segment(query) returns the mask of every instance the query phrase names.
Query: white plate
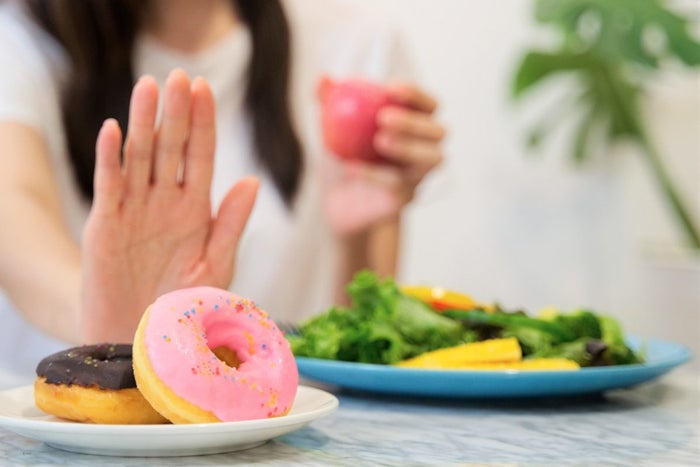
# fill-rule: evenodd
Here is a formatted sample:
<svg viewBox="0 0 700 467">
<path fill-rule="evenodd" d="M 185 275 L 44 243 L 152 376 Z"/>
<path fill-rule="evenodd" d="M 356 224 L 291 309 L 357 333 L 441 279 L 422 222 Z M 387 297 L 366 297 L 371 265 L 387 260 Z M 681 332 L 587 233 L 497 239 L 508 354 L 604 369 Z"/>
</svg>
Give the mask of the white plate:
<svg viewBox="0 0 700 467">
<path fill-rule="evenodd" d="M 24 436 L 42 441 L 48 445 L 63 450 L 89 454 L 120 456 L 182 456 L 220 453 L 248 449 L 262 444 L 271 439 L 298 429 L 317 419 L 333 412 L 338 406 L 338 400 L 333 395 L 319 389 L 303 386 L 299 386 L 292 408 L 287 416 L 247 421 L 184 425 L 101 425 L 70 422 L 44 413 L 35 406 L 32 385 L 0 392 L 0 427 L 7 429 Z"/>
</svg>

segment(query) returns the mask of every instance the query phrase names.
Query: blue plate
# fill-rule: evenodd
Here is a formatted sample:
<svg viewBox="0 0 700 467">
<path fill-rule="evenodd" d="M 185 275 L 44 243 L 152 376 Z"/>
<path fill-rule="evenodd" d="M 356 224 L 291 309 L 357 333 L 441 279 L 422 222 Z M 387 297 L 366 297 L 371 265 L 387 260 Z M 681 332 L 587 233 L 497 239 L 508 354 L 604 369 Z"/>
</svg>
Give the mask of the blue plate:
<svg viewBox="0 0 700 467">
<path fill-rule="evenodd" d="M 691 353 L 687 348 L 677 343 L 658 340 L 629 339 L 629 344 L 634 349 L 642 349 L 647 362 L 640 364 L 587 368 L 565 371 L 534 371 L 498 370 L 480 371 L 458 370 L 433 370 L 402 368 L 385 365 L 346 362 L 300 357 L 296 358 L 300 375 L 308 379 L 352 389 L 381 393 L 420 396 L 472 398 L 530 397 L 541 396 L 561 396 L 594 393 L 631 386 L 657 378 L 691 359 Z"/>
</svg>

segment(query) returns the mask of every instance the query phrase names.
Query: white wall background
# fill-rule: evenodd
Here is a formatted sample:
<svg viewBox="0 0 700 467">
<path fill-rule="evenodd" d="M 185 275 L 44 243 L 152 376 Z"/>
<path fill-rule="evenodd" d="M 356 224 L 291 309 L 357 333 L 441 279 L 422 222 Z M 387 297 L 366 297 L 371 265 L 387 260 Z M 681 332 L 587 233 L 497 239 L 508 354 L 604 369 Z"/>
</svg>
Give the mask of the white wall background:
<svg viewBox="0 0 700 467">
<path fill-rule="evenodd" d="M 409 42 L 423 83 L 441 102 L 440 118 L 450 130 L 445 148 L 449 160 L 429 181 L 409 214 L 400 279 L 406 282 L 440 285 L 466 292 L 483 301 L 496 300 L 509 307 L 523 307 L 531 312 L 549 304 L 568 309 L 586 306 L 618 316 L 632 333 L 680 340 L 699 351 L 700 269 L 697 260 L 690 268 L 695 276 L 667 274 L 666 284 L 652 272 L 647 252 L 650 245 L 677 243 L 681 237 L 657 193 L 641 157 L 629 147 L 604 154 L 584 168 L 570 164 L 565 128 L 536 156 L 525 154 L 523 129 L 544 111 L 541 98 L 515 106 L 507 98 L 511 76 L 521 52 L 536 42 L 542 31 L 532 21 L 530 0 L 503 0 L 496 2 L 433 0 L 374 0 L 371 7 L 393 18 Z M 677 71 L 666 75 L 651 92 L 648 117 L 655 137 L 697 218 L 700 220 L 700 72 Z M 697 3 L 682 2 L 699 12 Z"/>
</svg>

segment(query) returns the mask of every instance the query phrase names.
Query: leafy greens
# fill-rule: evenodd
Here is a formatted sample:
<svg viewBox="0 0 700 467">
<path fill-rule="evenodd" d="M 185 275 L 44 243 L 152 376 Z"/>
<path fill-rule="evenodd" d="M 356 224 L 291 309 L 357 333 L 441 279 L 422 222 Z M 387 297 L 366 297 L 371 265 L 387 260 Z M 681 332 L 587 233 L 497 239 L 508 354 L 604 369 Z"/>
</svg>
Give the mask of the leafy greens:
<svg viewBox="0 0 700 467">
<path fill-rule="evenodd" d="M 404 295 L 392 279 L 379 280 L 376 275 L 368 271 L 360 271 L 347 288 L 353 304 L 348 308 L 336 306 L 302 324 L 300 334 L 288 336 L 294 355 L 348 361 L 390 364 L 425 352 L 474 340 L 474 334 L 457 321 L 438 314 L 417 299 Z"/>
<path fill-rule="evenodd" d="M 524 358 L 564 358 L 576 361 L 581 367 L 640 363 L 644 360 L 626 345 L 621 325 L 614 318 L 585 310 L 566 313 L 551 310 L 536 317 L 531 317 L 521 311 L 509 312 L 497 305 L 490 312 L 479 308 L 438 312 L 425 303 L 404 293 L 391 278 L 380 280 L 373 272 L 361 271 L 355 275 L 347 290 L 353 304 L 349 307 L 335 306 L 303 323 L 298 334 L 287 335 L 294 355 L 316 358 L 368 363 L 392 364 L 434 350 L 485 339 L 515 337 L 520 344 Z"/>
</svg>

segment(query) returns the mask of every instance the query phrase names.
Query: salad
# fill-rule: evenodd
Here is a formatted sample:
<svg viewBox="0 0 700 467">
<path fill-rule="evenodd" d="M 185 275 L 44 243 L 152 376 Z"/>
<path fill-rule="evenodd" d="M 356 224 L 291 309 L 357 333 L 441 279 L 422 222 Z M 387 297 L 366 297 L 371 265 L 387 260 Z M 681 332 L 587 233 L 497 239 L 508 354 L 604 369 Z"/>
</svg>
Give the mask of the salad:
<svg viewBox="0 0 700 467">
<path fill-rule="evenodd" d="M 462 294 L 437 288 L 399 286 L 392 278 L 380 279 L 370 271 L 360 271 L 347 286 L 352 305 L 348 307 L 334 306 L 302 323 L 298 333 L 287 334 L 294 355 L 314 358 L 421 368 L 480 369 L 576 369 L 582 367 L 643 363 L 643 358 L 626 344 L 620 323 L 612 317 L 584 309 L 568 312 L 546 308 L 533 317 L 522 310 L 507 310 L 496 304 L 482 304 Z"/>
</svg>

